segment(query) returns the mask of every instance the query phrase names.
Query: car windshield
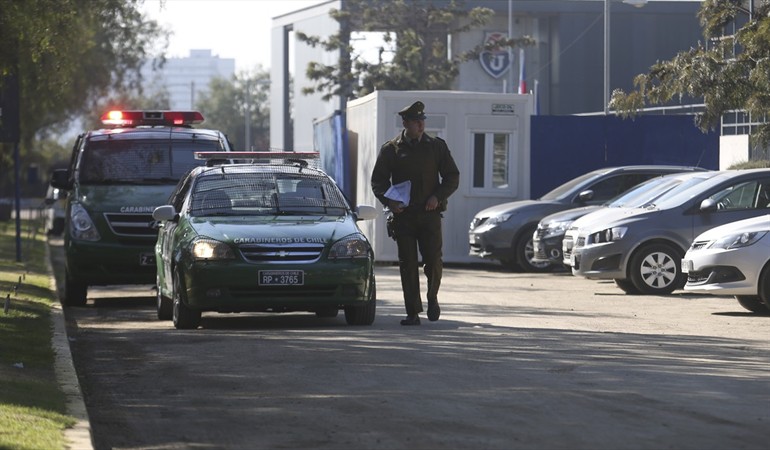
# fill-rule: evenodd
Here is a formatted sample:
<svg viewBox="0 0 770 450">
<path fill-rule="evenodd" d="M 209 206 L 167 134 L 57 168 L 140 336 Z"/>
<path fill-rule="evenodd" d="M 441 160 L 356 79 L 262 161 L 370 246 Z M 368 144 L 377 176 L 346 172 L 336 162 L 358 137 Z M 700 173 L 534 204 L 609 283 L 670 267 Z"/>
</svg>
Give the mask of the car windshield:
<svg viewBox="0 0 770 450">
<path fill-rule="evenodd" d="M 593 179 L 606 172 L 606 169 L 600 169 L 585 174 L 575 178 L 557 187 L 539 198 L 539 200 L 560 200 L 566 197 L 577 194 L 573 192 L 577 187 L 585 185 L 588 181 Z"/>
<path fill-rule="evenodd" d="M 674 195 L 679 192 L 699 183 L 705 179 L 711 177 L 710 172 L 699 173 L 686 176 L 677 175 L 656 177 L 641 184 L 626 193 L 607 203 L 608 207 L 642 207 L 665 195 Z"/>
<path fill-rule="evenodd" d="M 79 165 L 79 181 L 83 184 L 176 184 L 181 177 L 194 167 L 205 164 L 205 161 L 195 160 L 194 151 L 221 151 L 218 140 L 168 140 L 164 139 L 144 140 L 135 139 L 131 140 L 119 140 L 93 141 L 88 144 Z"/>
<path fill-rule="evenodd" d="M 657 202 L 648 206 L 654 206 L 662 209 L 666 209 L 679 206 L 692 198 L 702 192 L 709 189 L 713 186 L 722 182 L 725 178 L 721 176 L 714 176 L 721 172 L 706 172 L 707 175 L 694 178 L 689 180 L 685 183 L 683 183 L 666 195 L 659 198 Z"/>
<path fill-rule="evenodd" d="M 212 174 L 199 176 L 191 195 L 190 212 L 191 216 L 210 216 L 214 215 L 229 216 L 272 215 L 321 215 L 342 216 L 349 210 L 349 206 L 341 192 L 330 179 L 321 176 L 275 173 L 247 173 L 239 172 L 229 173 L 213 172 Z"/>
</svg>

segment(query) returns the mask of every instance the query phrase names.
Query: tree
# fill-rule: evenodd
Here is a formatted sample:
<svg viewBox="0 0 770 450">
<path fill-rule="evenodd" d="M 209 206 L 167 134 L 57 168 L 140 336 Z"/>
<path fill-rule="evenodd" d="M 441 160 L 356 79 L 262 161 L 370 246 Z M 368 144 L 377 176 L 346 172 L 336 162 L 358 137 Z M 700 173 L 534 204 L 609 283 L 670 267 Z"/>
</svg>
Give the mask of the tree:
<svg viewBox="0 0 770 450">
<path fill-rule="evenodd" d="M 21 133 L 20 144 L 22 159 L 33 146 L 35 141 L 59 134 L 78 116 L 92 115 L 93 107 L 105 97 L 140 90 L 141 81 L 140 68 L 151 52 L 163 52 L 167 44 L 166 33 L 156 22 L 147 20 L 138 9 L 141 0 L 0 0 L 0 71 L 0 75 L 16 74 L 20 85 Z M 12 144 L 0 146 L 0 172 L 5 183 L 10 180 L 11 156 Z"/>
<path fill-rule="evenodd" d="M 226 134 L 237 150 L 245 150 L 266 151 L 270 149 L 269 128 L 269 73 L 258 66 L 255 72 L 242 72 L 236 75 L 230 80 L 216 78 L 211 81 L 208 93 L 202 94 L 196 103 L 196 107 L 204 114 L 206 127 L 220 130 Z M 250 142 L 246 143 L 246 112 L 248 110 Z"/>
<path fill-rule="evenodd" d="M 696 47 L 679 53 L 671 60 L 655 63 L 647 74 L 640 74 L 634 80 L 635 91 L 627 93 L 617 89 L 613 93 L 610 104 L 623 117 L 633 116 L 648 105 L 662 104 L 687 97 L 702 99 L 705 104 L 705 111 L 696 116 L 696 124 L 704 131 L 717 128 L 724 113 L 733 110 L 743 110 L 762 121 L 770 108 L 770 1 L 756 0 L 757 5 L 754 11 L 748 11 L 743 5 L 747 2 L 740 0 L 704 0 L 698 14 L 703 30 L 705 44 L 701 43 Z M 770 143 L 770 122 L 759 126 L 753 137 L 761 144 Z M 726 34 L 729 25 L 745 23 L 732 34 Z"/>
<path fill-rule="evenodd" d="M 475 7 L 469 10 L 462 8 L 459 3 L 452 1 L 440 8 L 429 0 L 346 0 L 341 10 L 331 9 L 329 13 L 340 25 L 340 31 L 326 40 L 297 31 L 297 38 L 313 47 L 320 46 L 327 51 L 340 53 L 340 57 L 336 65 L 326 65 L 316 62 L 309 63 L 306 73 L 309 79 L 315 81 L 315 86 L 303 88 L 305 94 L 324 93 L 323 99 L 327 101 L 336 95 L 348 99 L 360 97 L 377 90 L 432 90 L 449 89 L 459 72 L 459 64 L 477 57 L 481 51 L 529 45 L 535 42 L 531 37 L 511 38 L 498 41 L 494 47 L 480 47 L 448 58 L 447 37 L 467 31 L 487 23 L 495 12 L 489 8 Z M 396 44 L 395 54 L 389 63 L 381 58 L 377 63 L 368 62 L 356 55 L 350 41 L 351 31 L 383 32 L 385 44 Z M 385 48 L 379 47 L 380 57 L 385 52 Z"/>
</svg>

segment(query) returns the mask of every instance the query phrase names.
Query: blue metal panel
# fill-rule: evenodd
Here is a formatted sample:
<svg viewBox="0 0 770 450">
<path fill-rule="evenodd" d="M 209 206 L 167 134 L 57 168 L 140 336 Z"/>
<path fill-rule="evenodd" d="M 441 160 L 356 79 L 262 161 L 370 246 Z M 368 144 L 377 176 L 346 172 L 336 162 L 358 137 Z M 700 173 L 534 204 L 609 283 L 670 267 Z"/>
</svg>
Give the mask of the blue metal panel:
<svg viewBox="0 0 770 450">
<path fill-rule="evenodd" d="M 694 125 L 693 116 L 684 115 L 652 116 L 640 116 L 634 119 L 624 119 L 612 116 L 533 116 L 531 122 L 531 147 L 530 190 L 532 198 L 538 198 L 560 184 L 584 173 L 598 168 L 627 165 L 647 164 L 697 166 L 709 169 L 718 169 L 719 136 L 717 132 L 704 133 Z"/>
</svg>

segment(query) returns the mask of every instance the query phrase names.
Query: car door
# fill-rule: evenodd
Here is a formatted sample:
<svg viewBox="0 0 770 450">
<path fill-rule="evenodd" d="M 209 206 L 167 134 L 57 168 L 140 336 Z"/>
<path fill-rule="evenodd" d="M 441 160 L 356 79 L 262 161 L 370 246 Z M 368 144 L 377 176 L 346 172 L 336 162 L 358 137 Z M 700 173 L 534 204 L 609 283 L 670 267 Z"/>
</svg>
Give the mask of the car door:
<svg viewBox="0 0 770 450">
<path fill-rule="evenodd" d="M 694 217 L 691 239 L 705 231 L 717 226 L 761 215 L 770 213 L 770 176 L 746 180 L 745 178 L 723 187 L 715 192 L 705 195 L 696 205 L 697 209 L 704 200 L 712 200 L 715 206 L 710 209 L 699 209 Z"/>
<path fill-rule="evenodd" d="M 159 265 L 158 270 L 159 277 L 158 284 L 158 289 L 162 290 L 163 295 L 170 297 L 173 291 L 172 262 L 175 245 L 175 232 L 178 226 L 178 221 L 174 220 L 168 220 L 159 225 L 158 241 L 156 245 L 160 250 L 160 257 L 156 258 Z M 187 176 L 183 180 L 169 197 L 169 204 L 173 206 L 179 217 L 186 213 L 183 210 L 193 177 Z"/>
</svg>

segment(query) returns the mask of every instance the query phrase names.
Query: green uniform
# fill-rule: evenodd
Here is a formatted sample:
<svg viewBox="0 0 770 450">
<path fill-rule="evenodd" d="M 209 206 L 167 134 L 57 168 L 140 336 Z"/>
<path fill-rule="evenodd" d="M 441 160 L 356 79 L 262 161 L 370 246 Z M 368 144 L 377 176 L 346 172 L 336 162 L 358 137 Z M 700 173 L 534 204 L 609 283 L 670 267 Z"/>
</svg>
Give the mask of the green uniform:
<svg viewBox="0 0 770 450">
<path fill-rule="evenodd" d="M 387 207 L 388 201 L 384 194 L 391 186 L 408 180 L 411 182 L 410 201 L 404 211 L 394 215 L 394 228 L 397 245 L 402 286 L 407 315 L 415 315 L 423 311 L 420 294 L 418 252 L 421 254 L 428 283 L 427 301 L 436 300 L 442 277 L 442 249 L 441 212 L 446 210 L 448 197 L 459 187 L 459 170 L 446 144 L 442 139 L 423 134 L 419 142 L 409 143 L 403 131 L 400 135 L 384 144 L 380 150 L 371 177 L 372 190 L 376 197 Z M 439 206 L 433 211 L 425 211 L 426 200 L 433 195 L 439 200 Z"/>
</svg>

